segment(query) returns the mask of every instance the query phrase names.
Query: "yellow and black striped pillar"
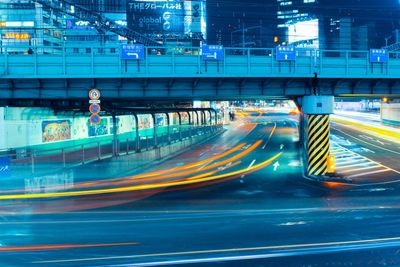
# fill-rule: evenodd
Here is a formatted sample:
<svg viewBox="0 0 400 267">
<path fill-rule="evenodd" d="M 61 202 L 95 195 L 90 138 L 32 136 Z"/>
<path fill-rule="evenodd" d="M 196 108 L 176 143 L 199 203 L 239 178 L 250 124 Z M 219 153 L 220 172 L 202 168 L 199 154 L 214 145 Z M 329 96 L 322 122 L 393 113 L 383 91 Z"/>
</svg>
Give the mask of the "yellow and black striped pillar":
<svg viewBox="0 0 400 267">
<path fill-rule="evenodd" d="M 308 115 L 308 126 L 307 131 L 308 141 L 307 145 L 308 153 L 308 175 L 317 176 L 325 175 L 328 170 L 327 161 L 329 156 L 330 146 L 330 142 L 329 140 L 330 136 L 329 115 Z"/>
</svg>

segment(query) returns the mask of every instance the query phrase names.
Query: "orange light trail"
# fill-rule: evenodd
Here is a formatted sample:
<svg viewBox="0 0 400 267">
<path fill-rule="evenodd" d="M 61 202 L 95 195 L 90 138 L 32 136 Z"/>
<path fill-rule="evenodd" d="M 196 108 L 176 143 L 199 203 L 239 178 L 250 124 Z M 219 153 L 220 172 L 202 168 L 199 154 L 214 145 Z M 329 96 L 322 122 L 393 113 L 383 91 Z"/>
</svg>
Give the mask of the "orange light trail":
<svg viewBox="0 0 400 267">
<path fill-rule="evenodd" d="M 180 170 L 190 169 L 210 162 L 224 157 L 233 153 L 244 147 L 248 143 L 242 143 L 222 153 L 204 160 L 192 163 L 182 166 L 169 169 L 163 170 L 142 174 L 131 176 L 107 179 L 95 182 L 84 182 L 75 184 L 74 187 L 75 189 L 92 187 L 93 186 L 105 186 L 111 184 L 119 184 L 117 183 L 111 183 L 117 181 L 121 181 L 121 183 L 127 182 L 126 179 L 133 179 L 149 177 L 155 176 Z M 17 189 L 15 190 L 6 190 L 0 191 L 0 193 L 20 193 L 26 191 L 23 189 Z M 63 187 L 55 186 L 47 189 L 51 190 L 61 190 L 65 188 Z M 167 176 L 162 178 L 168 178 Z"/>
<path fill-rule="evenodd" d="M 268 165 L 273 161 L 281 156 L 283 152 L 281 152 L 276 155 L 265 161 L 253 166 L 250 168 L 243 169 L 224 174 L 217 175 L 203 178 L 195 180 L 187 180 L 181 181 L 154 183 L 156 184 L 137 185 L 124 187 L 104 189 L 89 190 L 77 191 L 61 192 L 49 193 L 41 193 L 25 195 L 25 194 L 8 195 L 4 195 L 0 196 L 0 200 L 28 199 L 50 198 L 57 197 L 66 197 L 75 196 L 92 195 L 127 192 L 132 191 L 150 190 L 155 189 L 176 186 L 187 185 L 195 183 L 204 182 L 214 180 L 221 179 L 232 176 L 258 170 Z"/>
<path fill-rule="evenodd" d="M 190 170 L 182 172 L 175 173 L 159 176 L 146 178 L 144 179 L 140 177 L 144 176 L 131 176 L 133 177 L 129 180 L 125 180 L 117 182 L 111 183 L 107 183 L 95 184 L 98 186 L 103 186 L 121 184 L 127 184 L 132 183 L 132 179 L 133 180 L 140 182 L 148 182 L 171 178 L 175 178 L 195 173 L 197 173 L 201 170 L 194 169 L 196 170 Z M 204 171 L 208 170 L 224 165 L 241 158 L 248 154 L 258 147 L 263 141 L 264 140 L 258 140 L 251 146 L 250 147 L 234 156 L 224 160 L 207 166 L 201 169 L 203 170 L 200 171 Z M 145 175 L 144 177 L 146 177 L 149 175 Z"/>
<path fill-rule="evenodd" d="M 98 247 L 119 246 L 123 246 L 136 245 L 140 243 L 134 242 L 130 242 L 128 243 L 120 243 L 98 244 L 78 244 L 56 245 L 40 245 L 12 247 L 0 247 L 0 252 L 16 252 L 37 251 L 54 250 L 57 249 L 70 249 L 79 248 L 94 247 Z"/>
</svg>

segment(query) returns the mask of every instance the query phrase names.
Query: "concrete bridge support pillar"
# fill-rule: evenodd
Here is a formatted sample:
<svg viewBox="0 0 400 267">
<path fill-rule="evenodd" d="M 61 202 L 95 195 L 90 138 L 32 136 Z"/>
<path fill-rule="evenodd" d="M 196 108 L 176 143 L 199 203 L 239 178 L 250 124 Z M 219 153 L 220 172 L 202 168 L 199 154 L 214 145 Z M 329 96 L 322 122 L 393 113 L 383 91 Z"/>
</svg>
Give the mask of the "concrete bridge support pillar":
<svg viewBox="0 0 400 267">
<path fill-rule="evenodd" d="M 329 114 L 333 114 L 334 100 L 334 96 L 305 96 L 302 100 L 302 110 L 305 117 L 303 127 L 306 132 L 306 136 L 304 138 L 306 143 L 307 163 L 307 175 L 314 176 L 324 176 L 328 171 L 328 164 L 327 164 L 330 151 L 330 137 Z"/>
</svg>

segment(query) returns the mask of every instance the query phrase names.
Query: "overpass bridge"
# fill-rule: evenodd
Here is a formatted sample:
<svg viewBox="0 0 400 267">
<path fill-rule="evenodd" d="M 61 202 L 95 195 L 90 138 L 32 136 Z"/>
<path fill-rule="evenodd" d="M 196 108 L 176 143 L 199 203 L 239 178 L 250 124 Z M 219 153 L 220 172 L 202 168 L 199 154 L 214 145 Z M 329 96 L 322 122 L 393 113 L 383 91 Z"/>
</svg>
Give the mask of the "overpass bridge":
<svg viewBox="0 0 400 267">
<path fill-rule="evenodd" d="M 29 50 L 29 47 L 3 47 L 0 54 L 0 99 L 87 99 L 87 90 L 94 87 L 101 89 L 103 98 L 114 99 L 135 99 L 140 100 L 151 99 L 230 99 L 264 97 L 296 97 L 310 94 L 313 87 L 317 86 L 321 95 L 400 95 L 400 89 L 400 57 L 398 53 L 391 53 L 386 63 L 369 63 L 369 51 L 331 50 L 297 50 L 296 62 L 276 61 L 275 49 L 248 48 L 244 49 L 228 48 L 223 49 L 223 61 L 204 61 L 201 57 L 200 48 L 188 47 L 163 48 L 146 46 L 144 60 L 121 60 L 121 45 L 97 47 L 33 47 L 33 53 L 20 53 Z M 314 72 L 318 74 L 318 85 L 313 82 Z"/>
</svg>

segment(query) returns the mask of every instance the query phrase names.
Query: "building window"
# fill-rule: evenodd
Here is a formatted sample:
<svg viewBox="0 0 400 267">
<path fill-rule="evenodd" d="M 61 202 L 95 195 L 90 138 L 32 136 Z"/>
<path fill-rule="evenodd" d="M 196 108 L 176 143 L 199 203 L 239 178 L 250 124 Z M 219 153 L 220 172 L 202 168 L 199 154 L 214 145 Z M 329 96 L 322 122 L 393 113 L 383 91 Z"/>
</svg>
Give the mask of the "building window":
<svg viewBox="0 0 400 267">
<path fill-rule="evenodd" d="M 89 54 L 91 53 L 91 48 L 86 48 L 86 53 Z"/>
<path fill-rule="evenodd" d="M 73 48 L 73 53 L 79 53 L 79 48 Z"/>
<path fill-rule="evenodd" d="M 116 49 L 115 48 L 111 48 L 110 51 L 112 53 L 116 53 Z"/>
</svg>

